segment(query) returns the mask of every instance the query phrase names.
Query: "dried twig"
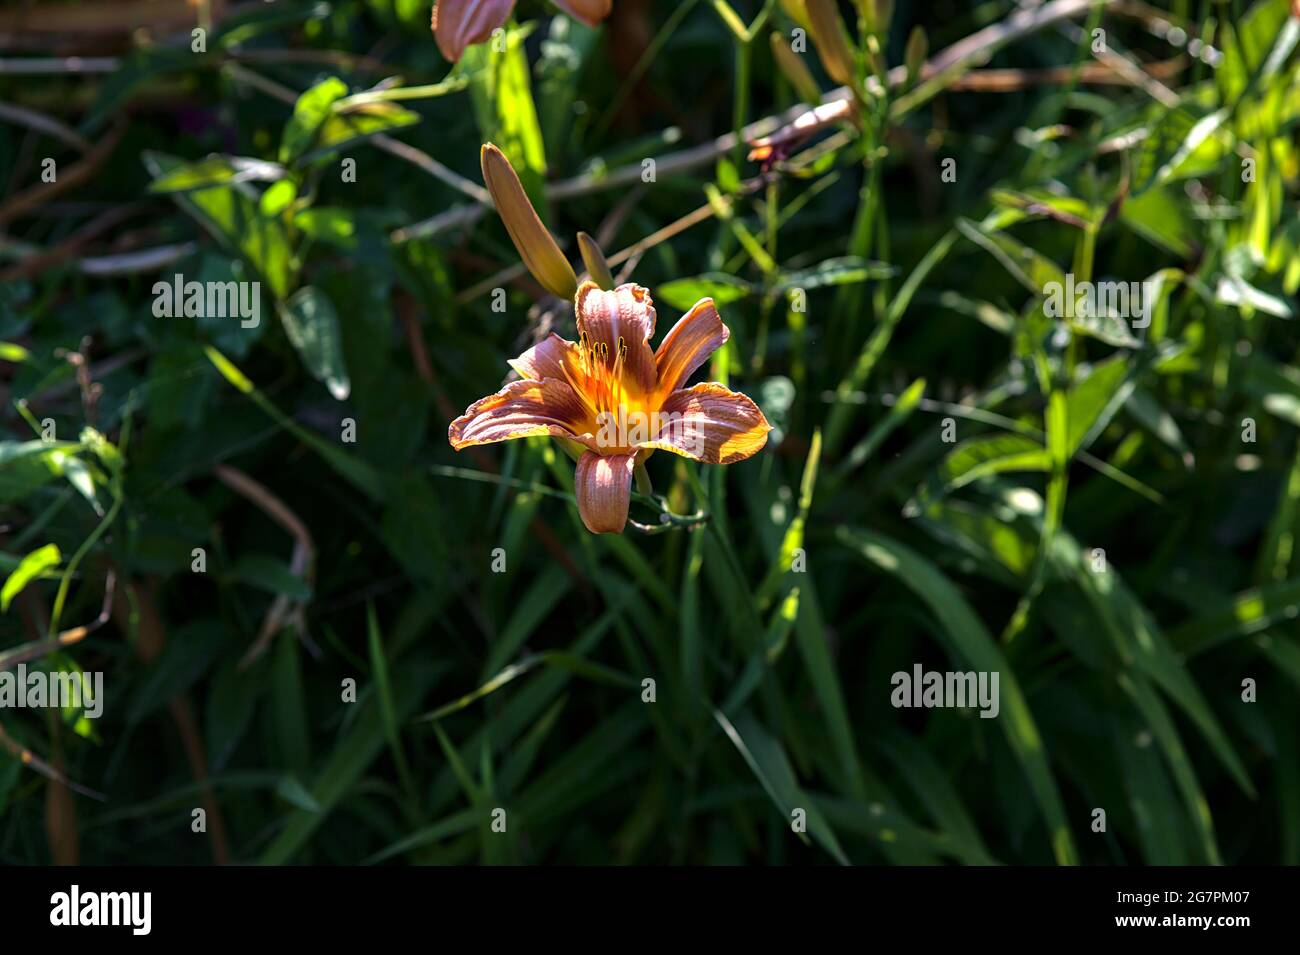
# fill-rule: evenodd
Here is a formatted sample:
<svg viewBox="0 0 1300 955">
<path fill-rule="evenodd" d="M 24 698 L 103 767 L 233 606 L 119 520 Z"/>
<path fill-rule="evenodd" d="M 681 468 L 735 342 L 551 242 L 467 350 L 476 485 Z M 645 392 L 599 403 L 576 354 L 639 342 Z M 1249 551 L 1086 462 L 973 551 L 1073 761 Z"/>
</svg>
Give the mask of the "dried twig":
<svg viewBox="0 0 1300 955">
<path fill-rule="evenodd" d="M 6 269 L 0 271 L 0 282 L 15 281 L 25 278 L 30 278 L 51 267 L 59 264 L 75 256 L 78 251 L 99 235 L 118 226 L 147 205 L 143 203 L 133 203 L 110 209 L 81 227 L 66 240 L 53 247 L 26 257 Z"/>
<path fill-rule="evenodd" d="M 227 465 L 217 465 L 213 472 L 226 485 L 256 505 L 291 535 L 295 542 L 290 562 L 290 572 L 310 585 L 314 574 L 314 545 L 309 529 L 280 499 L 258 482 L 243 472 Z M 301 638 L 306 635 L 303 603 L 283 594 L 278 594 L 268 611 L 254 643 L 241 659 L 239 665 L 241 669 L 248 667 L 263 655 L 274 637 L 288 620 L 294 623 Z"/>
<path fill-rule="evenodd" d="M 106 573 L 104 600 L 101 612 L 97 618 L 88 624 L 64 630 L 51 638 L 31 642 L 0 654 L 0 671 L 12 668 L 26 662 L 78 643 L 91 633 L 103 626 L 110 619 L 115 590 L 116 576 L 111 567 Z"/>
<path fill-rule="evenodd" d="M 4 229 L 9 222 L 53 197 L 76 187 L 89 180 L 111 154 L 126 131 L 127 123 L 120 117 L 98 143 L 78 161 L 72 164 L 59 175 L 55 181 L 37 185 L 10 198 L 0 209 L 0 229 Z"/>
<path fill-rule="evenodd" d="M 84 153 L 93 148 L 89 141 L 61 122 L 37 111 L 13 104 L 0 102 L 0 119 L 22 125 L 58 140 Z"/>
</svg>

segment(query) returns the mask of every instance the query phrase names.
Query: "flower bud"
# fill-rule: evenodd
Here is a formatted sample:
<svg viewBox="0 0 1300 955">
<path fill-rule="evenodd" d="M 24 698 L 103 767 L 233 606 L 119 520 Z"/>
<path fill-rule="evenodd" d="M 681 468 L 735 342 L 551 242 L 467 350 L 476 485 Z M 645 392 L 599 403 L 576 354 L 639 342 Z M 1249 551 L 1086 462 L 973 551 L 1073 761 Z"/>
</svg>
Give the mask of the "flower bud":
<svg viewBox="0 0 1300 955">
<path fill-rule="evenodd" d="M 835 0 L 804 0 L 809 17 L 812 36 L 819 56 L 828 73 L 835 82 L 845 85 L 853 85 L 854 69 L 853 55 L 847 39 L 845 28 L 836 6 Z"/>
<path fill-rule="evenodd" d="M 770 35 L 774 59 L 782 73 L 791 84 L 802 101 L 814 106 L 821 102 L 821 92 L 817 83 L 800 54 L 794 52 L 788 40 L 784 35 L 775 32 Z"/>
<path fill-rule="evenodd" d="M 546 290 L 563 299 L 571 300 L 576 293 L 578 284 L 576 274 L 551 234 L 539 218 L 513 168 L 498 147 L 489 143 L 482 147 L 481 159 L 484 182 L 515 246 L 528 270 Z"/>
<path fill-rule="evenodd" d="M 805 5 L 805 0 L 780 0 L 780 5 L 789 17 L 801 28 L 807 30 L 809 26 L 807 11 Z"/>
<path fill-rule="evenodd" d="M 579 248 L 583 261 L 592 280 L 603 290 L 609 291 L 615 289 L 616 283 L 603 252 L 594 238 L 585 232 L 580 232 L 577 237 Z"/>
<path fill-rule="evenodd" d="M 514 0 L 437 0 L 432 11 L 431 27 L 440 51 L 448 61 L 457 62 L 467 47 L 483 42 L 490 38 L 493 32 L 504 25 L 513 11 Z"/>
<path fill-rule="evenodd" d="M 612 0 L 555 0 L 556 5 L 570 16 L 590 27 L 595 27 L 610 15 L 612 7 Z"/>
<path fill-rule="evenodd" d="M 907 85 L 911 87 L 920 77 L 928 52 L 928 38 L 923 27 L 917 25 L 911 32 L 906 46 L 905 59 L 907 79 Z"/>
</svg>

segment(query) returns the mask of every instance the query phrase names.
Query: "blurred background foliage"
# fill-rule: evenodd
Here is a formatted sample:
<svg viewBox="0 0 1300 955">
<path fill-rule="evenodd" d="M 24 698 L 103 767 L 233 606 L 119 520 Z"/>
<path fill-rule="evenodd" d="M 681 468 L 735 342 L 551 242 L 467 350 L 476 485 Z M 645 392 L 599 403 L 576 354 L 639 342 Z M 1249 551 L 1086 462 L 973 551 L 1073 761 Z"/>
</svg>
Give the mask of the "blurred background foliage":
<svg viewBox="0 0 1300 955">
<path fill-rule="evenodd" d="M 808 12 L 800 2 L 620 0 L 597 30 L 521 0 L 504 43 L 443 63 L 429 33 L 429 0 L 21 2 L 0 10 L 0 415 L 1 666 L 105 673 L 106 712 L 0 711 L 0 861 L 115 863 L 1290 863 L 1300 862 L 1300 767 L 1297 750 L 1300 369 L 1295 368 L 1295 292 L 1300 279 L 1298 22 L 1286 1 L 839 3 L 857 87 L 806 139 L 782 136 L 762 163 L 724 135 L 835 87 L 812 42 L 792 73 L 775 62 Z M 571 307 L 544 296 L 481 201 L 479 146 L 499 143 L 575 263 L 580 230 L 657 297 L 661 335 L 700 296 L 714 296 L 733 334 L 708 374 L 754 396 L 776 428 L 763 454 L 725 470 L 655 455 L 649 474 L 678 512 L 708 511 L 702 529 L 593 538 L 577 519 L 567 458 L 541 439 L 452 454 L 445 427 L 468 403 L 501 385 L 509 359 L 552 328 L 574 338 Z M 1001 673 L 1001 715 L 891 707 L 891 674 L 917 665 Z M 1073 279 L 1153 283 L 1151 325 L 1047 316 L 1044 289 Z M 154 283 L 184 280 L 261 282 L 260 319 L 157 317 Z M 943 61 L 944 50 L 983 29 L 973 54 Z"/>
</svg>

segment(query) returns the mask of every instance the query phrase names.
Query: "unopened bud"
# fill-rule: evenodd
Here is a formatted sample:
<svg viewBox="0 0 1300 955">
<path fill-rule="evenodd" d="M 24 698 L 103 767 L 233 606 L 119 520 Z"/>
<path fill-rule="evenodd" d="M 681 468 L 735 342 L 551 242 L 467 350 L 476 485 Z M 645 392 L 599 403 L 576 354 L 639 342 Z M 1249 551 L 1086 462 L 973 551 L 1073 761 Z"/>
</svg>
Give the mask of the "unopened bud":
<svg viewBox="0 0 1300 955">
<path fill-rule="evenodd" d="M 484 182 L 507 230 L 526 267 L 542 286 L 558 297 L 568 300 L 573 298 L 577 290 L 576 274 L 551 234 L 539 218 L 518 177 L 504 154 L 490 142 L 482 147 L 481 159 Z"/>
<path fill-rule="evenodd" d="M 893 11 L 893 0 L 858 0 L 859 6 L 862 10 L 868 32 L 881 36 L 887 35 Z"/>
<path fill-rule="evenodd" d="M 590 27 L 594 27 L 609 16 L 612 8 L 612 0 L 555 0 L 556 5 L 571 16 Z"/>
<path fill-rule="evenodd" d="M 912 85 L 919 77 L 928 52 L 928 40 L 924 29 L 918 25 L 912 30 L 907 43 L 905 57 L 907 85 Z"/>
<path fill-rule="evenodd" d="M 847 39 L 845 27 L 838 11 L 834 0 L 804 0 L 810 21 L 812 35 L 819 56 L 827 72 L 835 82 L 846 85 L 852 84 L 854 74 L 853 55 Z"/>
<path fill-rule="evenodd" d="M 616 283 L 602 250 L 594 238 L 585 232 L 580 232 L 577 237 L 579 248 L 583 261 L 592 280 L 603 290 L 611 291 L 615 289 Z"/>
<path fill-rule="evenodd" d="M 804 0 L 780 0 L 780 4 L 788 16 L 798 25 L 806 30 L 810 27 L 808 15 Z"/>
<path fill-rule="evenodd" d="M 439 0 L 434 5 L 431 17 L 431 25 L 437 45 L 445 58 L 452 62 L 457 62 L 467 47 L 484 42 L 509 19 L 514 7 L 514 0 L 482 0 L 472 3 Z"/>
<path fill-rule="evenodd" d="M 810 105 L 817 105 L 821 100 L 821 90 L 800 54 L 794 52 L 786 38 L 778 32 L 771 35 L 771 42 L 774 58 L 781 72 L 791 84 L 802 101 Z"/>
</svg>

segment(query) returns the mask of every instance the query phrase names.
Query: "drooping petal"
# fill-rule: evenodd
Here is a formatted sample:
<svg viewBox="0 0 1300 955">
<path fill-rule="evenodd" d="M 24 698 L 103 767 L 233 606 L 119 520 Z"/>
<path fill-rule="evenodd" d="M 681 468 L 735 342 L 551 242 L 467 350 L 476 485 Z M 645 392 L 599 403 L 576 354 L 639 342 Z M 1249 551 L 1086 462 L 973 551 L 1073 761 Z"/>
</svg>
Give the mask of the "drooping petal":
<svg viewBox="0 0 1300 955">
<path fill-rule="evenodd" d="M 717 383 L 703 383 L 690 388 L 673 392 L 662 404 L 659 420 L 660 428 L 656 440 L 642 443 L 639 447 L 662 449 L 709 464 L 728 464 L 746 459 L 763 448 L 771 427 L 762 412 L 749 397 L 732 391 Z"/>
<path fill-rule="evenodd" d="M 499 392 L 477 401 L 449 426 L 448 435 L 452 447 L 457 450 L 467 447 L 538 435 L 547 435 L 575 439 L 588 446 L 595 445 L 586 408 L 567 383 L 548 378 L 541 380 L 523 380 L 511 382 Z"/>
<path fill-rule="evenodd" d="M 612 0 L 555 0 L 556 6 L 563 10 L 572 17 L 591 27 L 597 26 L 600 22 L 608 17 L 612 9 Z"/>
<path fill-rule="evenodd" d="M 617 455 L 603 455 L 587 450 L 578 462 L 575 475 L 575 495 L 581 517 L 587 528 L 593 533 L 622 533 L 627 521 L 630 498 L 630 490 L 637 452 Z"/>
<path fill-rule="evenodd" d="M 656 314 L 649 291 L 638 285 L 626 284 L 612 291 L 604 291 L 593 282 L 586 282 L 578 290 L 575 301 L 578 330 L 586 333 L 589 344 L 605 346 L 611 364 L 618 352 L 620 338 L 627 346 L 623 366 L 623 379 L 643 395 L 651 393 L 656 385 L 657 375 L 654 354 L 648 342 L 655 330 Z"/>
<path fill-rule="evenodd" d="M 655 354 L 660 395 L 667 395 L 682 388 L 692 374 L 719 348 L 729 339 L 729 329 L 723 324 L 712 299 L 706 297 L 690 309 L 676 324 L 664 338 Z"/>
<path fill-rule="evenodd" d="M 547 338 L 508 363 L 522 378 L 529 379 L 553 378 L 561 381 L 578 380 L 581 370 L 580 356 L 576 346 L 555 333 L 551 333 Z"/>
<path fill-rule="evenodd" d="M 514 6 L 514 0 L 436 0 L 432 13 L 431 26 L 438 46 L 443 56 L 451 62 L 457 62 L 467 47 L 487 40 L 495 29 L 502 27 L 510 17 Z"/>
</svg>

